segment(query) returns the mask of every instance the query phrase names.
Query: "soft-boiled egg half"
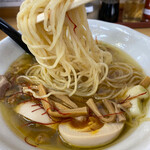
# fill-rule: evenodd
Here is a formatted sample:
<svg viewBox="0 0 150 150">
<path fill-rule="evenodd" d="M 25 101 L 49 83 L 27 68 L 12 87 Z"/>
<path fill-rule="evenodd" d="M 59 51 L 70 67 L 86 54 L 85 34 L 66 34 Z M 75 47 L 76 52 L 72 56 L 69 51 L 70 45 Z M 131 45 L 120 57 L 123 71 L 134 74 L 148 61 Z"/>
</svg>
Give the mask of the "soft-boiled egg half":
<svg viewBox="0 0 150 150">
<path fill-rule="evenodd" d="M 67 144 L 79 147 L 94 147 L 99 146 L 110 143 L 111 142 L 118 137 L 122 130 L 124 126 L 124 123 L 105 123 L 102 128 L 95 130 L 97 131 L 83 132 L 77 129 L 72 127 L 70 124 L 71 123 L 63 123 L 59 125 L 59 132 L 62 138 Z"/>
<path fill-rule="evenodd" d="M 45 113 L 45 110 L 39 106 L 37 105 L 35 104 L 37 103 L 31 102 L 30 101 L 28 102 L 22 103 L 18 105 L 17 106 L 15 109 L 15 111 L 19 114 L 32 121 L 40 123 L 46 126 L 51 128 L 56 129 L 57 125 L 48 115 L 49 114 Z"/>
</svg>

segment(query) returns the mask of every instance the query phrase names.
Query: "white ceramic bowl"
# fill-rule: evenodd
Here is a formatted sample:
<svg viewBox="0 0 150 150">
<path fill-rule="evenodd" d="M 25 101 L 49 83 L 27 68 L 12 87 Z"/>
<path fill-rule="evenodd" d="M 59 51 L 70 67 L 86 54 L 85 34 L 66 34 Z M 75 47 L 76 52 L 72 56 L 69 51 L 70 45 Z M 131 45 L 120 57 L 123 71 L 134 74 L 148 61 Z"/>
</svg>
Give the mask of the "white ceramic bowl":
<svg viewBox="0 0 150 150">
<path fill-rule="evenodd" d="M 89 20 L 89 24 L 94 37 L 97 37 L 98 40 L 101 40 L 117 47 L 124 51 L 130 55 L 139 63 L 144 70 L 146 74 L 150 76 L 150 38 L 142 34 L 124 26 L 119 25 L 115 24 L 109 23 L 93 20 Z M 146 150 L 150 150 L 150 122 L 144 122 L 131 134 L 126 138 L 120 142 L 113 146 L 108 148 L 110 150 L 142 150 L 142 149 Z M 33 150 L 36 148 L 31 147 L 24 142 L 24 141 L 20 139 L 9 129 L 5 123 L 2 118 L 2 116 L 0 116 L 0 150 Z M 4 40 L 0 41 L 0 74 L 4 74 L 10 64 L 19 56 L 24 52 L 20 47 L 9 38 L 5 38 Z M 149 109 L 148 116 L 150 116 L 150 111 Z"/>
</svg>

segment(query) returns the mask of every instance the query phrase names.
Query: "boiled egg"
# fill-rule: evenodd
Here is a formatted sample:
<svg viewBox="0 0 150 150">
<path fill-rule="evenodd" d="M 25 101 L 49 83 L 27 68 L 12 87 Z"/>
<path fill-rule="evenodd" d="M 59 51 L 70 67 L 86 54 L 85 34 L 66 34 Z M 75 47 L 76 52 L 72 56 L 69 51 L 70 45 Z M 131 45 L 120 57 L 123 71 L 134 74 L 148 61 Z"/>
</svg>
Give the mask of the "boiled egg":
<svg viewBox="0 0 150 150">
<path fill-rule="evenodd" d="M 90 147 L 94 147 L 103 145 L 107 144 L 111 142 L 118 137 L 122 130 L 124 126 L 124 123 L 105 123 L 101 128 L 94 131 L 87 132 L 83 132 L 77 129 L 78 128 L 74 128 L 68 123 L 63 123 L 58 126 L 60 135 L 64 141 L 70 145 L 80 147 L 85 147 L 83 148 Z"/>
<path fill-rule="evenodd" d="M 15 111 L 19 114 L 32 121 L 45 125 L 52 128 L 56 128 L 56 126 L 52 119 L 49 117 L 47 113 L 44 112 L 46 111 L 35 103 L 33 102 L 24 102 L 26 103 L 22 103 L 18 105 L 17 106 L 15 109 Z"/>
</svg>

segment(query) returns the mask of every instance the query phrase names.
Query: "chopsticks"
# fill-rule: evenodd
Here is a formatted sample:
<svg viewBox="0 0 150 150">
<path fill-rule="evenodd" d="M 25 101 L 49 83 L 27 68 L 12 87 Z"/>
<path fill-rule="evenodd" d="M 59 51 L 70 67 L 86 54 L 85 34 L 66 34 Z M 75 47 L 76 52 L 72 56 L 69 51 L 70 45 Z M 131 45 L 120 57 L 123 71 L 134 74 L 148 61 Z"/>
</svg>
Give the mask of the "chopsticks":
<svg viewBox="0 0 150 150">
<path fill-rule="evenodd" d="M 28 48 L 26 44 L 22 41 L 21 34 L 18 32 L 11 26 L 7 23 L 1 18 L 0 19 L 0 30 L 1 30 L 5 33 L 13 40 L 22 48 L 26 51 L 24 52 L 30 53 L 31 55 L 31 53 Z"/>
<path fill-rule="evenodd" d="M 69 10 L 73 9 L 79 6 L 90 2 L 94 0 L 73 0 L 73 1 L 69 8 L 67 9 Z M 44 13 L 42 13 L 37 16 L 37 21 L 35 22 L 39 23 L 43 21 L 44 21 Z"/>
</svg>

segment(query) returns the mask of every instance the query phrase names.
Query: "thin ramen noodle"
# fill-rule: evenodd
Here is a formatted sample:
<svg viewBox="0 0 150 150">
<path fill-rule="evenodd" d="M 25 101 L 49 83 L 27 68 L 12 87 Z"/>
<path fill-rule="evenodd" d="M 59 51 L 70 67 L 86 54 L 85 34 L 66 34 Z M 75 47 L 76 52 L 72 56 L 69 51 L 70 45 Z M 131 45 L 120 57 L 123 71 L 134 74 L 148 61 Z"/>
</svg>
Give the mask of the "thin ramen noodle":
<svg viewBox="0 0 150 150">
<path fill-rule="evenodd" d="M 89 96 L 94 94 L 97 90 L 99 84 L 103 82 L 106 77 L 108 73 L 108 64 L 110 64 L 112 60 L 111 53 L 103 51 L 98 47 L 93 39 L 88 25 L 86 13 L 84 6 L 81 6 L 75 9 L 66 12 L 71 2 L 70 0 L 50 0 L 52 1 L 44 0 L 45 1 L 35 0 L 30 1 L 26 0 L 23 4 L 17 17 L 18 27 L 23 35 L 23 40 L 27 45 L 39 64 L 30 68 L 26 74 L 26 78 L 37 84 L 42 83 L 45 87 L 57 90 L 69 95 L 75 94 L 79 96 Z M 44 11 L 45 17 L 44 22 L 36 23 L 36 18 L 39 13 Z"/>
</svg>

